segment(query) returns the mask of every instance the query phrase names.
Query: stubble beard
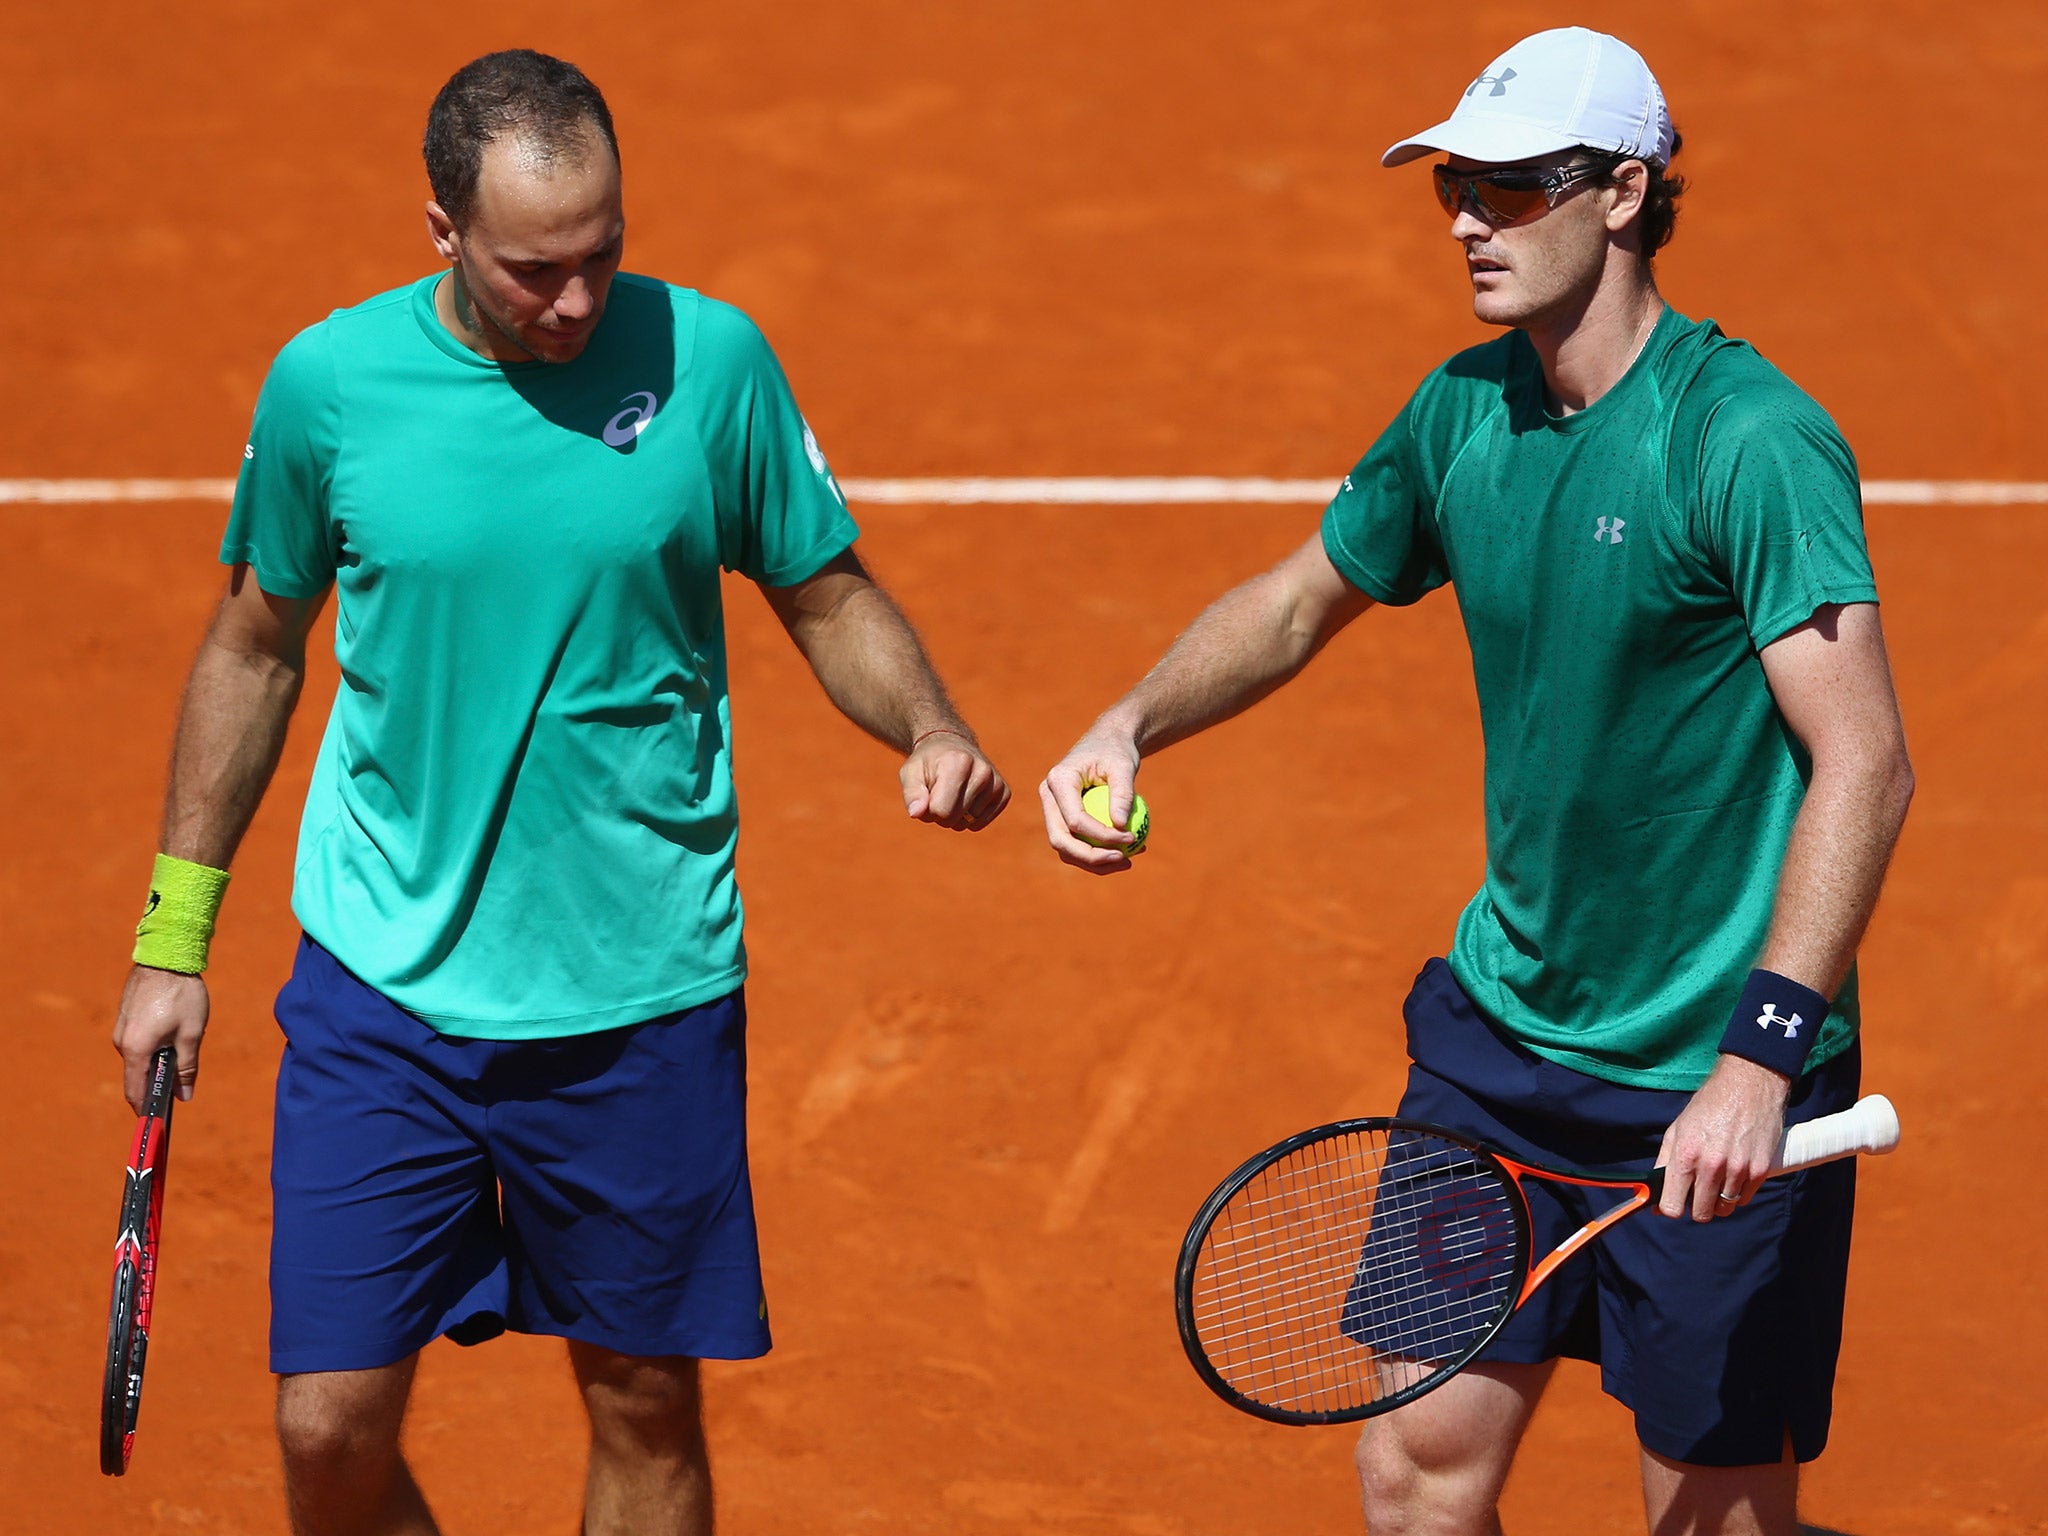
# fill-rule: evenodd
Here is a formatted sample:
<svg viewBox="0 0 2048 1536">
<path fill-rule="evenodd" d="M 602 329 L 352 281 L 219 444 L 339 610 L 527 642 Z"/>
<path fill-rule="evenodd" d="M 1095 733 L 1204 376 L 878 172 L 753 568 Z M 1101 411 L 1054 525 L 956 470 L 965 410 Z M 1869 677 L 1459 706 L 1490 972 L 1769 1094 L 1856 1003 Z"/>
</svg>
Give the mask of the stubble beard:
<svg viewBox="0 0 2048 1536">
<path fill-rule="evenodd" d="M 1541 330 L 1567 323 L 1584 312 L 1601 285 L 1598 268 L 1578 273 L 1535 260 L 1526 265 L 1509 268 L 1510 292 L 1474 293 L 1474 316 L 1484 324 L 1528 331 Z"/>
<path fill-rule="evenodd" d="M 566 363 L 574 358 L 550 358 L 534 352 L 518 336 L 475 300 L 461 270 L 458 266 L 453 273 L 453 300 L 458 319 L 473 334 L 494 336 L 514 349 L 526 360 L 549 364 Z"/>
</svg>

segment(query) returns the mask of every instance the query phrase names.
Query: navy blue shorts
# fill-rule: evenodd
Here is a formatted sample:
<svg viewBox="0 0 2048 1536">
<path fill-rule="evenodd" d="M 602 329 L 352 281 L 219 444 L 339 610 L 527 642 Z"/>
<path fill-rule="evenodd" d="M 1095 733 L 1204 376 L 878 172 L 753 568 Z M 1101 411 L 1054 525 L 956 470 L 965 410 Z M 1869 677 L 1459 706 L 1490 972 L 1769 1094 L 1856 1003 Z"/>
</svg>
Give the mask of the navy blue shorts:
<svg viewBox="0 0 2048 1536">
<path fill-rule="evenodd" d="M 287 1043 L 279 1070 L 274 1138 L 271 1367 L 277 1373 L 369 1369 L 402 1360 L 440 1333 L 470 1344 L 507 1330 L 563 1336 L 637 1356 L 757 1357 L 770 1347 L 745 1147 L 745 1013 L 742 993 L 637 1025 L 553 1040 L 506 1042 L 444 1037 L 360 981 L 308 938 L 276 1006 Z"/>
<path fill-rule="evenodd" d="M 1712 1467 L 1778 1463 L 1788 1440 L 1799 1462 L 1817 1458 L 1826 1443 L 1841 1330 L 1855 1181 L 1854 1158 L 1769 1180 L 1740 1212 L 1705 1224 L 1639 1212 L 1566 1263 L 1509 1322 L 1479 1358 L 1511 1364 L 1576 1357 L 1599 1364 L 1604 1391 L 1632 1409 L 1642 1445 L 1675 1461 Z M 1473 1004 L 1442 959 L 1430 960 L 1404 1005 L 1412 1067 L 1398 1113 L 1475 1135 L 1522 1161 L 1605 1173 L 1638 1175 L 1653 1166 L 1664 1133 L 1691 1094 L 1615 1085 L 1538 1057 L 1503 1035 Z M 1599 1192 L 1529 1181 L 1533 1250 L 1539 1258 L 1613 1201 Z M 1788 1125 L 1847 1108 L 1857 1099 L 1861 1056 L 1854 1046 L 1797 1081 L 1786 1112 Z"/>
</svg>

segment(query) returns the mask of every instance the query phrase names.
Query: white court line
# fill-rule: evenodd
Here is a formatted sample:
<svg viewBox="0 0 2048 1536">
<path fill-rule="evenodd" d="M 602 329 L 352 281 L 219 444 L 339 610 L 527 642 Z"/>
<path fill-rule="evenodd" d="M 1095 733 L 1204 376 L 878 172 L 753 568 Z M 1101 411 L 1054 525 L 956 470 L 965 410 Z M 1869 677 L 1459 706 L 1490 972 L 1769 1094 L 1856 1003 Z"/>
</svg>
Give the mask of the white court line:
<svg viewBox="0 0 2048 1536">
<path fill-rule="evenodd" d="M 1187 477 L 902 478 L 846 479 L 840 483 L 850 501 L 876 505 L 1200 505 L 1251 504 L 1322 506 L 1331 498 L 1337 479 Z M 0 479 L 0 504 L 106 504 L 132 502 L 231 501 L 233 479 Z M 1940 480 L 1873 480 L 1862 484 L 1863 501 L 1870 505 L 2048 505 L 2048 482 Z"/>
<path fill-rule="evenodd" d="M 1944 481 L 1865 481 L 1861 487 L 1865 504 L 1921 505 L 2035 505 L 2048 504 L 2048 482 Z"/>
<path fill-rule="evenodd" d="M 231 501 L 235 482 L 230 479 L 16 479 L 0 481 L 0 503 L 44 503 L 99 504 L 121 502 L 156 502 L 190 500 Z"/>
<path fill-rule="evenodd" d="M 841 482 L 849 500 L 879 504 L 917 505 L 1062 504 L 1079 505 L 1254 504 L 1324 505 L 1331 499 L 1341 477 L 1304 480 L 1204 477 L 1125 477 L 846 479 Z"/>
</svg>

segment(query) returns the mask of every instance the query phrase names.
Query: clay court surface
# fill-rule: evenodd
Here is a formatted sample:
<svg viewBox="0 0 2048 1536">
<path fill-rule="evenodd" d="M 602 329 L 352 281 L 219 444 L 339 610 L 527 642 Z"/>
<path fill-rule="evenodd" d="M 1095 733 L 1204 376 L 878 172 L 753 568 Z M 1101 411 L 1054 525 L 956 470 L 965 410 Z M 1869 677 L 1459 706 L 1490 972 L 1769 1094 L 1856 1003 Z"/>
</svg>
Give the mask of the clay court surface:
<svg viewBox="0 0 2048 1536">
<path fill-rule="evenodd" d="M 432 91 L 474 53 L 527 44 L 575 58 L 608 90 L 624 142 L 632 266 L 740 303 L 766 328 L 841 475 L 1342 474 L 1430 365 L 1482 336 L 1422 170 L 1377 170 L 1382 146 L 1444 115 L 1462 81 L 1519 34 L 1572 20 L 1621 31 L 1651 58 L 1673 101 L 1694 186 L 1661 279 L 1672 302 L 1752 339 L 1837 416 L 1871 478 L 2048 480 L 2037 398 L 2044 323 L 2031 167 L 2048 141 L 2048 11 L 2020 1 L 1443 7 L 1061 0 L 592 7 L 137 5 L 23 7 L 0 39 L 10 186 L 0 477 L 231 476 L 268 357 L 299 326 L 428 269 L 416 138 Z M 1275 1429 L 1224 1409 L 1186 1369 L 1172 1326 L 1168 1278 L 1187 1215 L 1242 1155 L 1309 1123 L 1392 1108 L 1404 1070 L 1398 1000 L 1481 876 L 1478 726 L 1452 598 L 1367 617 L 1281 697 L 1146 766 L 1154 848 L 1126 878 L 1091 882 L 1045 851 L 1030 786 L 1207 599 L 1307 536 L 1312 508 L 856 508 L 869 557 L 916 618 L 1020 800 L 995 831 L 967 840 L 903 822 L 890 757 L 836 718 L 752 591 L 728 589 L 751 944 L 755 1161 L 778 1346 L 766 1361 L 709 1370 L 709 1415 L 726 1531 L 1192 1535 L 1355 1531 L 1349 1431 Z M 264 1344 L 272 998 L 289 962 L 289 851 L 334 669 L 324 658 L 227 902 L 200 1093 L 179 1115 L 151 1371 L 134 1471 L 119 1483 L 96 1472 L 97 1399 L 119 1163 L 131 1131 L 106 1038 L 146 877 L 176 691 L 216 590 L 220 504 L 0 506 L 1 921 L 9 962 L 0 1224 L 0 1528 L 25 1535 L 282 1530 Z M 1864 960 L 1868 1086 L 1895 1098 L 1907 1145 L 1866 1170 L 1833 1445 L 1807 1478 L 1806 1519 L 1851 1534 L 2048 1531 L 2048 1358 L 2039 1185 L 2048 1006 L 2048 506 L 1875 507 L 1867 519 L 1921 792 Z M 451 1534 L 571 1531 L 581 1472 L 581 1415 L 554 1343 L 429 1349 L 409 1430 L 421 1478 Z M 1585 1369 L 1567 1367 L 1532 1432 L 1504 1505 L 1516 1536 L 1638 1529 L 1630 1427 Z"/>
</svg>

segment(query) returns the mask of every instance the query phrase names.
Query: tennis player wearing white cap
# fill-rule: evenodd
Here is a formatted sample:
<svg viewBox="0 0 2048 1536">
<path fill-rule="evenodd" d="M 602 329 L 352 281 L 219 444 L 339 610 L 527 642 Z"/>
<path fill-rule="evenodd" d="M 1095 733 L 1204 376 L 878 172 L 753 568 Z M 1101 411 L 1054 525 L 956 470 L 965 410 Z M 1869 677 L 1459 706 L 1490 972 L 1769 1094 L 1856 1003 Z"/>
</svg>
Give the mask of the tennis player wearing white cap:
<svg viewBox="0 0 2048 1536">
<path fill-rule="evenodd" d="M 1400 1112 L 1478 1133 L 1525 1160 L 1631 1172 L 1667 1164 L 1662 1221 L 1626 1222 L 1537 1293 L 1472 1368 L 1434 1393 L 1367 1424 L 1357 1459 L 1372 1532 L 1491 1532 L 1514 1451 L 1560 1356 L 1598 1361 L 1605 1390 L 1633 1409 L 1651 1531 L 1793 1533 L 1798 1469 L 1826 1443 L 1848 1253 L 1854 1162 L 1764 1181 L 1783 1127 L 1853 1102 L 1860 1062 L 1854 959 L 1911 795 L 1912 779 L 1877 616 L 1853 458 L 1826 413 L 1748 346 L 1665 305 L 1651 269 L 1683 186 L 1667 169 L 1678 144 L 1661 91 L 1640 56 L 1614 38 L 1572 27 L 1522 40 L 1467 85 L 1448 119 L 1387 151 L 1389 166 L 1440 152 L 1434 183 L 1465 261 L 1477 317 L 1509 331 L 1433 372 L 1344 483 L 1313 538 L 1277 567 L 1221 597 L 1049 773 L 1040 790 L 1050 842 L 1069 864 L 1113 874 L 1131 862 L 1080 808 L 1085 786 L 1109 784 L 1114 818 L 1127 813 L 1141 756 L 1239 712 L 1284 682 L 1357 615 L 1454 585 L 1472 653 L 1486 749 L 1487 870 L 1444 958 L 1425 965 L 1405 1006 L 1412 1065 Z M 1537 1252 L 1587 1219 L 1581 1201 L 1531 1190 Z"/>
</svg>

